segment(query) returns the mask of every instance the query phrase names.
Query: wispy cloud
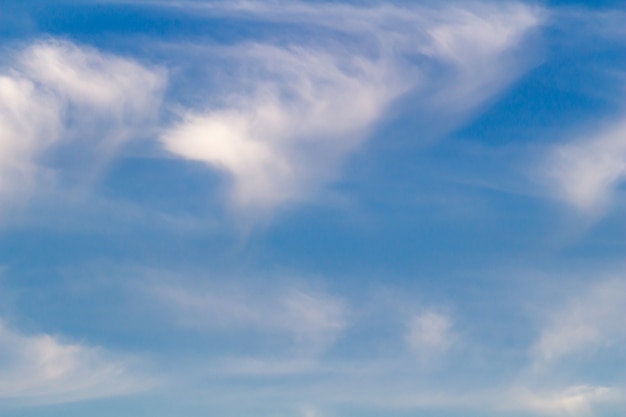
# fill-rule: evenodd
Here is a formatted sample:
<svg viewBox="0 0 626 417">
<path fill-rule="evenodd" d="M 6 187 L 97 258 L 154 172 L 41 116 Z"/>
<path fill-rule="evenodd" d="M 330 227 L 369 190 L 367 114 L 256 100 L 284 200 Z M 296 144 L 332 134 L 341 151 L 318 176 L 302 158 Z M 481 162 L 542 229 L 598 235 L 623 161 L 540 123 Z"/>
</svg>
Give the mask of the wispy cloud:
<svg viewBox="0 0 626 417">
<path fill-rule="evenodd" d="M 206 332 L 229 334 L 244 332 L 249 335 L 262 334 L 279 337 L 299 351 L 308 354 L 315 354 L 323 350 L 333 343 L 349 323 L 350 308 L 341 298 L 318 291 L 312 291 L 296 287 L 273 288 L 256 291 L 239 287 L 189 287 L 171 284 L 158 284 L 146 288 L 147 293 L 161 303 L 162 308 L 171 312 L 177 323 L 185 328 Z"/>
<path fill-rule="evenodd" d="M 624 403 L 624 390 L 618 388 L 602 386 L 581 385 L 553 390 L 531 390 L 527 388 L 513 389 L 503 396 L 508 404 L 504 408 L 528 411 L 546 416 L 580 417 L 594 415 L 594 406 L 619 403 Z"/>
<path fill-rule="evenodd" d="M 626 329 L 623 324 L 626 313 L 626 282 L 622 279 L 610 279 L 591 285 L 585 293 L 574 297 L 561 307 L 551 312 L 538 340 L 534 346 L 532 351 L 536 365 L 542 367 L 561 360 L 575 354 L 591 350 L 605 349 L 617 346 L 626 340 Z"/>
<path fill-rule="evenodd" d="M 473 349 L 471 345 L 482 345 L 468 329 L 464 329 L 439 307 L 424 308 L 411 315 L 404 328 L 372 334 L 382 344 L 386 341 L 388 349 L 369 350 L 374 346 L 359 346 L 359 353 L 370 352 L 365 357 L 328 355 L 313 357 L 280 354 L 274 357 L 234 356 L 210 361 L 211 375 L 228 385 L 233 379 L 254 377 L 260 381 L 248 394 L 262 405 L 283 398 L 293 399 L 293 405 L 315 398 L 320 410 L 331 412 L 338 407 L 374 407 L 390 411 L 425 410 L 457 410 L 473 415 L 517 415 L 522 412 L 540 416 L 582 417 L 595 415 L 600 409 L 617 410 L 626 400 L 624 381 L 620 378 L 591 374 L 578 366 L 584 361 L 593 366 L 605 352 L 618 352 L 626 336 L 623 330 L 624 282 L 620 279 L 605 279 L 569 296 L 561 306 L 550 307 L 537 329 L 538 339 L 528 341 L 529 356 L 501 368 L 483 369 L 486 363 L 495 359 L 486 356 L 494 347 Z M 286 387 L 281 381 L 299 377 L 299 383 Z M 352 324 L 352 329 L 359 328 L 359 319 L 368 320 L 369 316 L 359 316 Z M 391 313 L 406 317 L 406 310 L 391 309 Z M 409 347 L 409 352 L 396 349 L 403 343 Z M 387 327 L 399 318 L 387 317 Z M 358 311 L 359 305 L 353 302 L 351 307 Z M 194 317 L 204 316 L 197 310 Z M 503 355 L 513 355 L 512 349 Z M 430 366 L 437 362 L 437 369 Z M 402 305 L 402 296 L 397 302 Z"/>
<path fill-rule="evenodd" d="M 582 213 L 596 215 L 602 214 L 610 205 L 618 188 L 626 178 L 626 122 L 621 120 L 601 129 L 596 133 L 583 138 L 555 146 L 551 151 L 542 172 L 543 179 L 549 185 L 552 192 L 560 199 Z"/>
<path fill-rule="evenodd" d="M 531 343 L 529 351 L 530 359 L 526 367 L 519 370 L 519 374 L 501 396 L 502 400 L 493 403 L 502 409 L 527 411 L 547 416 L 594 416 L 601 409 L 616 409 L 626 403 L 626 382 L 622 377 L 615 378 L 611 372 L 589 372 L 590 369 L 599 369 L 604 358 L 622 361 L 621 347 L 626 339 L 626 332 L 623 325 L 623 318 L 626 313 L 626 284 L 622 278 L 603 278 L 595 282 L 584 285 L 576 291 L 567 290 L 569 293 L 565 302 L 548 308 L 539 327 L 537 340 Z"/>
<path fill-rule="evenodd" d="M 130 301 L 134 313 L 153 324 L 151 330 L 182 343 L 200 342 L 200 346 L 187 352 L 183 358 L 177 350 L 155 348 L 154 355 L 161 355 L 176 395 L 202 395 L 208 407 L 248 415 L 247 407 L 276 413 L 276 404 L 285 409 L 311 403 L 324 413 L 345 409 L 380 409 L 390 413 L 435 410 L 494 416 L 528 414 L 540 416 L 584 417 L 602 409 L 617 410 L 626 400 L 623 377 L 590 371 L 606 354 L 621 359 L 620 349 L 626 337 L 622 328 L 624 283 L 621 278 L 605 279 L 584 286 L 578 291 L 569 290 L 565 302 L 548 306 L 532 333 L 525 339 L 520 339 L 516 320 L 503 325 L 497 313 L 475 319 L 460 305 L 424 303 L 411 293 L 400 294 L 375 288 L 369 297 L 351 297 L 288 281 L 255 279 L 221 279 L 154 270 L 133 269 L 107 272 L 118 279 L 126 295 L 115 297 Z M 499 339 L 516 339 L 524 343 L 516 346 L 485 340 L 481 326 L 496 328 L 504 333 Z M 136 315 L 131 325 L 142 327 L 142 319 Z M 236 398 L 247 397 L 246 406 L 237 403 Z"/>
<path fill-rule="evenodd" d="M 446 118 L 448 128 L 462 121 L 527 68 L 528 61 L 514 53 L 524 40 L 526 34 L 541 23 L 541 10 L 514 3 L 501 6 L 477 3 L 469 6 L 432 7 L 364 6 L 294 3 L 275 5 L 253 2 L 233 4 L 182 3 L 177 6 L 200 12 L 224 13 L 277 22 L 298 22 L 309 26 L 344 32 L 345 43 L 332 42 L 330 34 L 323 30 L 305 42 L 292 41 L 235 45 L 233 54 L 244 64 L 258 69 L 232 81 L 224 99 L 206 109 L 187 111 L 181 121 L 162 135 L 163 144 L 171 153 L 186 159 L 203 162 L 226 175 L 230 183 L 230 201 L 237 212 L 251 216 L 263 216 L 277 208 L 310 198 L 322 187 L 337 178 L 342 162 L 361 146 L 388 111 L 391 105 L 403 95 L 410 94 L 413 111 Z"/>
<path fill-rule="evenodd" d="M 154 386 L 156 379 L 138 371 L 138 362 L 133 359 L 113 354 L 103 349 L 78 343 L 67 343 L 54 336 L 46 334 L 26 335 L 13 330 L 0 321 L 0 400 L 6 403 L 33 404 L 60 403 L 103 397 L 126 395 L 139 392 Z"/>
<path fill-rule="evenodd" d="M 94 174 L 94 170 L 111 156 L 112 152 L 126 140 L 150 134 L 155 128 L 155 122 L 161 101 L 160 96 L 165 84 L 164 73 L 149 69 L 131 60 L 103 53 L 91 48 L 79 46 L 66 41 L 48 40 L 34 43 L 22 50 L 11 52 L 3 59 L 5 66 L 0 68 L 0 192 L 4 203 L 12 196 L 23 195 L 35 191 L 35 186 L 44 182 L 52 186 L 56 178 L 76 169 L 70 176 L 83 179 Z"/>
<path fill-rule="evenodd" d="M 163 136 L 163 142 L 169 151 L 181 157 L 204 162 L 229 174 L 233 183 L 231 196 L 236 207 L 264 211 L 286 202 L 306 198 L 315 186 L 335 176 L 338 162 L 345 153 L 357 147 L 372 124 L 382 116 L 382 109 L 405 88 L 400 80 L 393 80 L 389 69 L 383 64 L 350 57 L 345 58 L 329 52 L 304 48 L 282 48 L 266 45 L 251 45 L 241 50 L 251 64 L 268 70 L 267 78 L 257 79 L 253 84 L 254 92 L 250 95 L 240 93 L 230 106 L 205 113 L 190 112 L 179 126 L 173 128 Z"/>
</svg>

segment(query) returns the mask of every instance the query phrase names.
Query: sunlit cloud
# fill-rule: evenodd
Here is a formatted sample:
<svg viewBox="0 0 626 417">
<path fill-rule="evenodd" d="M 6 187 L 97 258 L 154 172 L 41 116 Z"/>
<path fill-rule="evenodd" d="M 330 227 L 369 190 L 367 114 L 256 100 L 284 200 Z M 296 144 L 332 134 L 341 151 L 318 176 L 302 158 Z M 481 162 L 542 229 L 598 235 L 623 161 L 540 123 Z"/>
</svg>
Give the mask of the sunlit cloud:
<svg viewBox="0 0 626 417">
<path fill-rule="evenodd" d="M 204 163 L 225 175 L 228 182 L 230 204 L 240 214 L 253 217 L 263 217 L 280 207 L 312 198 L 319 190 L 336 179 L 346 158 L 360 148 L 397 100 L 409 94 L 415 111 L 437 115 L 436 119 L 446 116 L 448 129 L 461 122 L 528 68 L 529 59 L 515 54 L 522 45 L 526 35 L 542 22 L 541 10 L 519 4 L 440 7 L 358 6 L 323 4 L 316 6 L 296 3 L 277 10 L 261 3 L 245 2 L 227 6 L 223 4 L 183 3 L 176 6 L 200 12 L 239 14 L 259 20 L 300 22 L 304 25 L 325 27 L 344 32 L 350 40 L 344 45 L 329 41 L 323 34 L 302 44 L 297 42 L 235 45 L 232 53 L 242 64 L 259 69 L 232 82 L 221 104 L 208 105 L 208 109 L 186 111 L 181 121 L 164 133 L 161 139 L 166 149 L 179 157 Z M 220 102 L 213 95 L 211 103 Z M 430 139 L 416 137 L 415 141 Z"/>
<path fill-rule="evenodd" d="M 345 59 L 329 52 L 300 48 L 286 49 L 265 45 L 252 45 L 240 51 L 250 59 L 250 64 L 268 68 L 273 74 L 254 83 L 255 92 L 250 96 L 242 95 L 232 100 L 234 106 L 198 114 L 191 112 L 180 125 L 165 133 L 162 140 L 169 151 L 187 159 L 201 161 L 229 174 L 233 184 L 231 199 L 237 208 L 265 211 L 288 201 L 303 199 L 325 178 L 335 177 L 338 162 L 344 154 L 358 146 L 373 123 L 382 116 L 382 109 L 405 88 L 403 82 L 390 79 L 389 70 L 378 64 L 350 57 Z"/>
</svg>

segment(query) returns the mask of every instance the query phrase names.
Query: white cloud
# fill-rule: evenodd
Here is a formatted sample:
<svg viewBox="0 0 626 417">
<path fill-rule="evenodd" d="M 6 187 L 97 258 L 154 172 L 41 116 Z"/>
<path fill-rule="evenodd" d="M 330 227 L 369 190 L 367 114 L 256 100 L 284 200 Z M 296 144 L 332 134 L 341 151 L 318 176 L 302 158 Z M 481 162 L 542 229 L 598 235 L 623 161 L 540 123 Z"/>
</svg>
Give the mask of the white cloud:
<svg viewBox="0 0 626 417">
<path fill-rule="evenodd" d="M 257 69 L 233 81 L 228 97 L 207 110 L 188 112 L 179 123 L 163 134 L 162 139 L 165 149 L 182 158 L 203 162 L 226 175 L 231 182 L 231 203 L 240 212 L 264 214 L 272 209 L 309 198 L 319 189 L 337 177 L 343 160 L 361 146 L 374 126 L 384 117 L 392 103 L 409 90 L 416 96 L 420 106 L 438 117 L 448 115 L 447 128 L 457 124 L 519 74 L 528 63 L 510 54 L 529 31 L 541 21 L 539 10 L 516 4 L 503 6 L 485 5 L 478 7 L 421 7 L 322 5 L 291 4 L 278 8 L 255 2 L 244 2 L 234 6 L 186 4 L 185 7 L 204 8 L 272 21 L 281 20 L 344 31 L 347 37 L 345 43 L 331 42 L 323 34 L 300 45 L 291 40 L 287 46 L 254 44 L 234 46 L 231 54 L 249 67 Z"/>
<path fill-rule="evenodd" d="M 40 151 L 51 145 L 59 139 L 61 128 L 61 122 L 59 116 L 61 109 L 59 103 L 45 91 L 38 90 L 33 82 L 21 76 L 12 76 L 0 75 L 0 192 L 4 196 L 20 191 L 26 186 L 35 181 L 38 173 L 35 158 Z"/>
<path fill-rule="evenodd" d="M 257 80 L 255 87 L 257 91 L 250 96 L 242 96 L 235 100 L 234 106 L 201 114 L 188 114 L 182 123 L 165 134 L 162 141 L 170 152 L 188 159 L 202 161 L 228 173 L 233 181 L 233 201 L 237 207 L 264 209 L 302 198 L 319 182 L 334 176 L 338 159 L 346 152 L 358 146 L 367 130 L 381 115 L 381 110 L 404 89 L 399 83 L 388 80 L 387 70 L 372 63 L 350 58 L 344 60 L 325 52 L 298 48 L 286 49 L 270 46 L 252 45 L 244 52 L 253 58 L 251 65 L 270 65 L 278 69 L 275 78 Z"/>
<path fill-rule="evenodd" d="M 533 347 L 533 354 L 537 366 L 549 364 L 574 354 L 590 350 L 614 347 L 617 344 L 626 340 L 626 328 L 623 323 L 626 316 L 626 282 L 622 279 L 600 281 L 587 289 L 584 294 L 574 297 L 561 307 L 551 313 L 537 343 Z"/>
<path fill-rule="evenodd" d="M 594 134 L 590 137 L 556 146 L 550 153 L 546 167 L 543 172 L 544 178 L 558 197 L 578 210 L 585 213 L 597 214 L 603 211 L 611 202 L 618 186 L 623 183 L 626 178 L 626 122 L 620 121 Z"/>
<path fill-rule="evenodd" d="M 119 128 L 125 124 L 129 127 L 139 125 L 153 117 L 160 104 L 160 91 L 163 87 L 163 74 L 150 70 L 131 60 L 100 52 L 91 48 L 80 47 L 69 42 L 55 41 L 34 44 L 20 54 L 18 69 L 35 83 L 55 92 L 58 98 L 64 98 L 80 112 L 85 111 L 88 117 L 105 117 L 117 123 Z"/>
<path fill-rule="evenodd" d="M 43 180 L 52 180 L 53 174 L 68 169 L 68 165 L 77 164 L 81 171 L 77 177 L 88 177 L 93 169 L 108 157 L 123 141 L 152 132 L 161 101 L 161 92 L 165 83 L 163 74 L 144 67 L 134 61 L 99 52 L 95 49 L 80 47 L 69 42 L 51 40 L 32 44 L 25 49 L 10 55 L 8 67 L 0 68 L 0 192 L 4 203 L 8 197 L 27 193 Z M 62 167 L 51 163 L 55 151 L 72 154 L 72 159 L 64 158 Z M 47 156 L 47 165 L 41 160 Z"/>
<path fill-rule="evenodd" d="M 324 349 L 335 340 L 348 324 L 349 309 L 341 299 L 324 293 L 307 291 L 295 288 L 278 289 L 271 292 L 258 292 L 247 290 L 218 288 L 212 289 L 192 289 L 170 285 L 160 285 L 147 289 L 151 294 L 173 312 L 180 325 L 205 331 L 231 332 L 252 331 L 273 335 L 289 335 L 289 343 L 302 348 L 307 352 L 314 353 Z"/>
<path fill-rule="evenodd" d="M 31 335 L 24 335 L 9 328 L 0 321 L 0 400 L 29 404 L 58 403 L 82 400 L 92 398 L 126 395 L 147 389 L 154 385 L 155 379 L 133 373 L 131 368 L 136 364 L 134 360 L 116 356 L 102 349 L 75 343 L 66 343 L 53 336 L 47 334 Z"/>
</svg>

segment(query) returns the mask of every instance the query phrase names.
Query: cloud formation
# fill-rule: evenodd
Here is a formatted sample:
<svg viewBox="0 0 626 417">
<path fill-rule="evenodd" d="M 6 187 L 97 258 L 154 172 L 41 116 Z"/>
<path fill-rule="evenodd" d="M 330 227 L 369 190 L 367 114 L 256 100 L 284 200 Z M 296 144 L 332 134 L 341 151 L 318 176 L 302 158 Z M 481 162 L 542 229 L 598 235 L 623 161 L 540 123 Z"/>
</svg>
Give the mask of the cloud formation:
<svg viewBox="0 0 626 417">
<path fill-rule="evenodd" d="M 319 182 L 334 177 L 338 160 L 347 152 L 358 146 L 367 131 L 382 115 L 382 109 L 405 88 L 401 82 L 390 80 L 389 70 L 374 62 L 364 61 L 350 57 L 346 59 L 325 51 L 297 48 L 282 48 L 265 45 L 251 45 L 241 51 L 251 60 L 250 64 L 268 68 L 271 75 L 254 83 L 255 92 L 250 95 L 240 94 L 231 107 L 198 114 L 194 112 L 187 115 L 181 124 L 166 132 L 162 139 L 167 150 L 186 159 L 201 161 L 229 174 L 233 182 L 232 199 L 236 207 L 244 208 L 268 209 L 289 201 L 304 198 Z"/>
<path fill-rule="evenodd" d="M 188 110 L 179 123 L 164 133 L 161 139 L 167 151 L 185 159 L 202 162 L 225 175 L 230 182 L 230 202 L 239 213 L 263 214 L 294 202 L 305 200 L 337 177 L 343 161 L 360 147 L 398 99 L 410 93 L 414 105 L 436 117 L 448 116 L 448 127 L 461 121 L 511 81 L 528 65 L 526 61 L 513 53 L 528 32 L 540 24 L 541 11 L 520 4 L 437 7 L 402 7 L 387 5 L 369 6 L 286 4 L 278 10 L 261 2 L 243 2 L 228 6 L 224 4 L 182 3 L 183 8 L 277 22 L 290 22 L 324 29 L 318 37 L 301 44 L 296 42 L 236 45 L 230 55 L 249 67 L 258 68 L 232 81 L 226 98 L 202 110 Z M 347 41 L 341 44 L 332 41 L 333 31 L 340 31 Z"/>
<path fill-rule="evenodd" d="M 600 409 L 617 410 L 626 400 L 626 387 L 622 378 L 587 372 L 587 368 L 579 366 L 584 362 L 594 367 L 606 352 L 621 358 L 619 350 L 626 338 L 623 323 L 625 300 L 624 279 L 603 279 L 571 296 L 562 305 L 549 309 L 544 322 L 537 327 L 538 337 L 520 351 L 518 347 L 500 347 L 497 354 L 467 328 L 462 329 L 438 308 L 420 310 L 411 316 L 403 329 L 389 326 L 398 317 L 389 317 L 385 331 L 370 334 L 368 340 L 376 339 L 377 343 L 363 346 L 356 339 L 348 342 L 352 349 L 344 356 L 328 350 L 325 355 L 293 355 L 291 351 L 274 352 L 271 357 L 255 356 L 255 352 L 209 360 L 210 375 L 226 386 L 215 390 L 215 396 L 228 395 L 228 384 L 248 378 L 258 380 L 244 395 L 259 404 L 270 404 L 288 399 L 287 403 L 316 399 L 321 411 L 344 407 L 378 407 L 390 412 L 434 409 L 465 412 L 469 415 L 515 415 L 525 413 L 539 416 L 590 417 Z M 159 297 L 168 302 L 167 297 L 175 298 L 177 316 L 181 323 L 202 330 L 247 331 L 250 338 L 254 328 L 277 340 L 288 334 L 299 337 L 293 330 L 301 327 L 307 337 L 300 339 L 307 343 L 326 333 L 322 340 L 334 339 L 344 330 L 344 341 L 358 334 L 347 332 L 346 317 L 332 312 L 337 310 L 333 295 L 316 293 L 316 301 L 303 302 L 291 292 L 279 292 L 273 297 L 261 296 L 253 290 L 246 296 L 220 291 L 185 292 L 182 297 L 170 288 L 163 288 Z M 500 354 L 507 358 L 507 365 L 491 367 L 485 364 L 501 360 Z M 291 308 L 289 299 L 305 307 L 306 314 Z M 363 323 L 356 317 L 350 322 L 351 330 L 358 329 Z M 396 349 L 403 343 L 409 346 L 411 352 Z M 302 378 L 298 384 L 283 384 L 295 378 Z M 317 311 L 315 320 L 302 318 L 311 316 L 311 311 Z M 514 322 L 508 336 L 515 335 Z M 352 308 L 358 310 L 359 305 L 353 301 Z M 226 398 L 223 406 L 229 409 L 229 402 Z M 459 339 L 457 331 L 462 332 L 464 337 Z M 371 317 L 360 316 L 364 322 Z M 519 361 L 511 360 L 519 354 Z M 436 361 L 436 369 L 429 366 Z"/>
<path fill-rule="evenodd" d="M 6 55 L 0 68 L 0 196 L 4 204 L 8 199 L 34 191 L 36 185 L 46 182 L 51 185 L 56 177 L 75 166 L 79 172 L 72 174 L 79 178 L 88 177 L 97 166 L 108 159 L 114 150 L 126 140 L 149 134 L 154 128 L 161 101 L 161 94 L 165 84 L 164 73 L 149 69 L 131 60 L 100 52 L 91 48 L 78 46 L 67 41 L 48 40 L 34 43 L 22 50 Z"/>
</svg>

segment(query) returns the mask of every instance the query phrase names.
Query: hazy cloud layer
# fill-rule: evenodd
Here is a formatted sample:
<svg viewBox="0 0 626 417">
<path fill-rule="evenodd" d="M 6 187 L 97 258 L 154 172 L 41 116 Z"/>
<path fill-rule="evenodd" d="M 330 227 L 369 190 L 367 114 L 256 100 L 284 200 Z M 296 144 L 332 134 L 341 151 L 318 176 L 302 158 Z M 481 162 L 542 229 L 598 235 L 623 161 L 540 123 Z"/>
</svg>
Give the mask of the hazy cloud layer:
<svg viewBox="0 0 626 417">
<path fill-rule="evenodd" d="M 209 388 L 230 408 L 228 384 L 252 378 L 258 381 L 245 394 L 253 403 L 266 404 L 288 398 L 287 404 L 314 404 L 318 412 L 331 411 L 339 407 L 371 407 L 398 411 L 435 409 L 494 415 L 525 413 L 540 416 L 585 417 L 594 415 L 600 409 L 614 410 L 626 402 L 626 382 L 623 378 L 599 377 L 587 371 L 599 363 L 606 354 L 620 356 L 619 349 L 626 337 L 622 317 L 624 313 L 624 283 L 622 278 L 608 278 L 603 273 L 601 280 L 574 291 L 560 304 L 546 306 L 536 326 L 536 338 L 527 339 L 528 355 L 509 367 L 483 369 L 486 362 L 497 361 L 514 353 L 514 346 L 497 352 L 439 307 L 416 309 L 402 328 L 393 326 L 406 312 L 396 310 L 377 297 L 347 304 L 335 295 L 288 290 L 262 295 L 258 291 L 244 292 L 217 290 L 190 291 L 168 286 L 152 288 L 151 294 L 170 307 L 171 315 L 183 326 L 216 334 L 227 332 L 260 332 L 279 342 L 287 334 L 300 343 L 328 347 L 340 334 L 344 342 L 355 336 L 354 331 L 371 319 L 364 311 L 378 308 L 376 320 L 384 320 L 385 332 L 375 333 L 377 342 L 362 345 L 353 339 L 350 345 L 360 355 L 344 356 L 332 352 L 322 355 L 287 349 L 268 354 L 251 348 L 239 355 L 207 357 L 205 375 L 223 382 L 226 386 Z M 301 383 L 286 386 L 282 382 L 298 377 L 305 378 Z M 515 328 L 506 329 L 508 337 L 515 334 Z M 403 305 L 407 300 L 402 297 L 395 302 Z M 491 316 L 487 321 L 497 322 L 497 318 Z M 299 307 L 293 310 L 294 301 Z"/>
</svg>

